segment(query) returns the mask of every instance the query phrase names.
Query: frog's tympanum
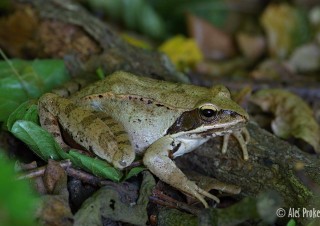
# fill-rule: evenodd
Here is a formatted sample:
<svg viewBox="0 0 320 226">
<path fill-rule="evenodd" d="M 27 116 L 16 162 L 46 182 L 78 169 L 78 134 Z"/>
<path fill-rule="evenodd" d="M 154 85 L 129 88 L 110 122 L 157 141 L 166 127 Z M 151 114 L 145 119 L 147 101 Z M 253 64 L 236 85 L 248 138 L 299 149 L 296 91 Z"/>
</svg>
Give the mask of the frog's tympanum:
<svg viewBox="0 0 320 226">
<path fill-rule="evenodd" d="M 76 93 L 67 99 L 51 93 L 46 94 L 39 99 L 40 124 L 53 134 L 58 142 L 63 148 L 67 147 L 61 136 L 60 127 L 72 137 L 81 146 L 120 169 L 127 167 L 134 161 L 136 155 L 143 155 L 143 163 L 151 172 L 170 185 L 197 198 L 208 208 L 204 196 L 219 202 L 218 198 L 202 189 L 184 175 L 171 159 L 191 151 L 211 138 L 217 136 L 224 136 L 222 151 L 226 152 L 228 140 L 231 133 L 239 142 L 243 152 L 244 159 L 248 159 L 246 144 L 248 136 L 243 131 L 249 115 L 237 104 L 231 100 L 229 91 L 223 86 L 208 88 L 191 85 L 174 83 L 136 76 L 125 72 L 117 72 L 104 79 L 92 84 Z"/>
</svg>

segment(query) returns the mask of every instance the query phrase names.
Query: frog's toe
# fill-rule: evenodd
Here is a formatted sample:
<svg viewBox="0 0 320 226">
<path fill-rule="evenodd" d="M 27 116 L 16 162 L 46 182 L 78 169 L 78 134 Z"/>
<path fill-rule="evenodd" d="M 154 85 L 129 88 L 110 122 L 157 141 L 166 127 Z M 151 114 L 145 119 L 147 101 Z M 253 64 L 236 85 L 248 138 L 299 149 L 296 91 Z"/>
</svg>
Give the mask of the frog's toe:
<svg viewBox="0 0 320 226">
<path fill-rule="evenodd" d="M 242 150 L 243 154 L 243 158 L 244 160 L 248 160 L 249 158 L 249 156 L 247 148 L 247 144 L 249 143 L 250 139 L 250 135 L 247 129 L 245 128 L 243 128 L 243 129 L 239 131 L 235 131 L 231 134 L 225 134 L 223 138 L 222 153 L 224 154 L 226 153 L 229 140 L 230 136 L 231 135 L 236 138 Z"/>
<path fill-rule="evenodd" d="M 122 152 L 118 151 L 114 156 L 112 162 L 113 166 L 119 169 L 122 169 L 129 166 L 134 160 L 135 156 L 135 153 L 132 151 L 131 150 L 124 152 L 123 150 Z"/>
<path fill-rule="evenodd" d="M 206 209 L 207 207 L 208 209 L 208 205 L 207 203 L 203 197 L 204 196 L 213 200 L 218 203 L 220 203 L 220 199 L 215 196 L 197 186 L 194 182 L 188 180 L 186 184 L 181 184 L 181 190 L 185 191 L 188 190 L 188 193 L 192 194 L 195 197 L 200 201 L 202 202 Z"/>
<path fill-rule="evenodd" d="M 248 160 L 249 158 L 249 156 L 247 148 L 247 143 L 249 138 L 244 136 L 247 136 L 243 134 L 245 134 L 245 132 L 241 131 L 237 131 L 232 134 L 237 140 L 242 150 L 243 154 L 243 158 L 244 160 Z"/>
<path fill-rule="evenodd" d="M 224 155 L 227 151 L 228 143 L 229 142 L 230 134 L 225 134 L 223 137 L 223 142 L 221 151 Z"/>
<path fill-rule="evenodd" d="M 250 140 L 250 134 L 247 128 L 243 128 L 241 131 L 241 132 L 246 144 L 248 144 Z"/>
</svg>

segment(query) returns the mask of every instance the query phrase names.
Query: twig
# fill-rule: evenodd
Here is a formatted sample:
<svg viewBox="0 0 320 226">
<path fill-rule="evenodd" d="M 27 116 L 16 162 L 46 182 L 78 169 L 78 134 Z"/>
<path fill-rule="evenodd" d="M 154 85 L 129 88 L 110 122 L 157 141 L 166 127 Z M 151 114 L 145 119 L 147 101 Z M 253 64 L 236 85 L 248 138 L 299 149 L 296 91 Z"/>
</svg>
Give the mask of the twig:
<svg viewBox="0 0 320 226">
<path fill-rule="evenodd" d="M 101 186 L 102 179 L 84 171 L 78 169 L 72 168 L 74 167 L 70 167 L 66 169 L 68 176 L 71 176 L 76 178 L 88 184 L 90 184 L 94 186 Z"/>
<path fill-rule="evenodd" d="M 23 173 L 17 179 L 19 180 L 24 179 L 28 179 L 38 177 L 43 175 L 45 171 L 47 166 L 41 166 L 43 167 L 34 168 L 36 169 L 29 170 Z M 71 161 L 69 160 L 63 160 L 59 162 L 59 163 L 62 168 L 66 169 L 71 166 Z"/>
</svg>

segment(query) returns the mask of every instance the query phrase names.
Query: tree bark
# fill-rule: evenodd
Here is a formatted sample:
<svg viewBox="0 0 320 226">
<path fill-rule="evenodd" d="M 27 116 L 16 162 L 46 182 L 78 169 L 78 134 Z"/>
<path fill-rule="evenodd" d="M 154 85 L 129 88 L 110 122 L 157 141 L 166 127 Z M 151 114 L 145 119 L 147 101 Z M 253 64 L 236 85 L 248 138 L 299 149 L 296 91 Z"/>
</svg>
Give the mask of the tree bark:
<svg viewBox="0 0 320 226">
<path fill-rule="evenodd" d="M 82 7 L 78 4 L 66 1 L 58 0 L 16 0 L 17 3 L 30 4 L 37 13 L 42 21 L 60 21 L 60 22 L 79 27 L 86 32 L 88 36 L 94 40 L 102 48 L 102 52 L 99 54 L 90 56 L 90 58 L 85 62 L 81 66 L 86 73 L 95 72 L 97 68 L 102 68 L 105 74 L 110 74 L 115 71 L 120 70 L 124 70 L 139 75 L 148 75 L 151 77 L 158 79 L 163 79 L 171 81 L 176 81 L 189 82 L 189 79 L 181 73 L 176 71 L 174 67 L 166 55 L 156 51 L 147 50 L 133 46 L 124 41 L 111 27 L 97 18 L 90 14 Z M 59 31 L 55 32 L 59 35 Z"/>
</svg>

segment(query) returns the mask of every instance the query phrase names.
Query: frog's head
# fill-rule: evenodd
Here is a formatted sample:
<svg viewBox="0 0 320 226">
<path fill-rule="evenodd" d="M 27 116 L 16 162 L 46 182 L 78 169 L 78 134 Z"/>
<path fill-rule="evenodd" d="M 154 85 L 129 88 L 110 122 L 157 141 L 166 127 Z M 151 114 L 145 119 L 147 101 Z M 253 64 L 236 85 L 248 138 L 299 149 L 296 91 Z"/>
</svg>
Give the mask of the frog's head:
<svg viewBox="0 0 320 226">
<path fill-rule="evenodd" d="M 201 98 L 193 108 L 185 111 L 180 115 L 169 129 L 168 128 L 167 134 L 192 135 L 192 137 L 208 137 L 221 136 L 228 133 L 238 130 L 245 126 L 249 118 L 247 112 L 235 102 L 231 100 L 230 93 L 226 87 L 222 86 L 216 86 L 210 90 L 210 97 Z"/>
</svg>

